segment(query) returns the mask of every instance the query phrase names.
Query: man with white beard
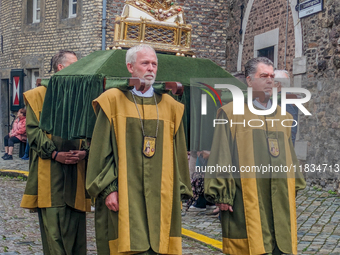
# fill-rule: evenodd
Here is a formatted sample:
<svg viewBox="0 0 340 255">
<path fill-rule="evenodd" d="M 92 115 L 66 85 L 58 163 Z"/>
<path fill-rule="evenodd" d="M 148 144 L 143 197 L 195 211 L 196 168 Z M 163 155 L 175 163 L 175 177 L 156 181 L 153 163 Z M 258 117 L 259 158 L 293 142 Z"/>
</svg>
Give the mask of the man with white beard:
<svg viewBox="0 0 340 255">
<path fill-rule="evenodd" d="M 138 91 L 134 88 L 128 92 L 117 89 L 110 89 L 105 92 L 93 102 L 97 117 L 91 143 L 86 185 L 91 196 L 96 197 L 96 237 L 98 254 L 182 254 L 181 247 L 181 199 L 187 199 L 192 195 L 189 175 L 186 145 L 182 119 L 185 107 L 167 94 L 157 94 L 152 87 L 156 77 L 158 64 L 157 55 L 152 47 L 145 45 L 139 45 L 128 50 L 126 56 L 126 66 L 132 77 L 137 77 L 145 80 L 146 85 L 144 91 Z"/>
</svg>

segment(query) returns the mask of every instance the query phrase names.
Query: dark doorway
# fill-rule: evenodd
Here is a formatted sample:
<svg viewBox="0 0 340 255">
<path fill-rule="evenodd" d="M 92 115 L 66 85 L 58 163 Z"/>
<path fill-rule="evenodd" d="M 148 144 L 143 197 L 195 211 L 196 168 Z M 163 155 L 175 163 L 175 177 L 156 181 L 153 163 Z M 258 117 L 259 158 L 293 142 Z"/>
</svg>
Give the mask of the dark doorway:
<svg viewBox="0 0 340 255">
<path fill-rule="evenodd" d="M 0 111 L 0 119 L 1 123 L 0 130 L 0 141 L 1 143 L 0 148 L 3 149 L 3 137 L 9 133 L 10 131 L 10 120 L 9 101 L 9 79 L 2 79 L 0 83 L 0 106 L 1 104 Z"/>
</svg>

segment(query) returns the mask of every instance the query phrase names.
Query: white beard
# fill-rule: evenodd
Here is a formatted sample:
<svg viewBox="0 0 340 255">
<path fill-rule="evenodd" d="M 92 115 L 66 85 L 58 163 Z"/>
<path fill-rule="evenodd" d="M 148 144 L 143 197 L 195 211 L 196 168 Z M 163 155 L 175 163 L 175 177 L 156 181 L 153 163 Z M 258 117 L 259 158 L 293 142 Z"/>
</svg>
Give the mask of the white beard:
<svg viewBox="0 0 340 255">
<path fill-rule="evenodd" d="M 153 85 L 155 81 L 156 75 L 152 72 L 153 73 L 146 72 L 143 77 L 144 78 L 146 87 L 149 87 Z M 153 75 L 153 79 L 149 80 L 151 79 L 145 79 L 144 77 L 148 75 Z"/>
</svg>

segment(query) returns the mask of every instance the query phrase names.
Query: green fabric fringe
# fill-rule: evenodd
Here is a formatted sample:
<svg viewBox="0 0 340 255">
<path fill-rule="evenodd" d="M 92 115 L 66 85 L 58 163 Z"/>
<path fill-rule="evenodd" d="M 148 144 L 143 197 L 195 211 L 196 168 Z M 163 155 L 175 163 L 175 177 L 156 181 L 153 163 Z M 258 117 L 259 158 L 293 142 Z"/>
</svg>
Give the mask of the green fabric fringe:
<svg viewBox="0 0 340 255">
<path fill-rule="evenodd" d="M 74 139 L 91 138 L 96 118 L 95 114 L 92 107 L 92 101 L 100 95 L 103 91 L 103 81 L 104 77 L 102 75 L 84 76 L 55 76 L 57 75 L 51 77 L 46 93 L 41 117 L 40 128 L 56 136 L 69 140 Z"/>
</svg>

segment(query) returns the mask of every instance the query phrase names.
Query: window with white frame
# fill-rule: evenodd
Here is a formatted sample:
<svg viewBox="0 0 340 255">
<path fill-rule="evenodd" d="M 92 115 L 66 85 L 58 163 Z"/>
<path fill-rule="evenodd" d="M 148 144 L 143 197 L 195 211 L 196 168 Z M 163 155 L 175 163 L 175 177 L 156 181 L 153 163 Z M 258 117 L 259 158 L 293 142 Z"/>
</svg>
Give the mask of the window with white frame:
<svg viewBox="0 0 340 255">
<path fill-rule="evenodd" d="M 77 13 L 77 0 L 69 0 L 69 18 L 76 17 Z"/>
<path fill-rule="evenodd" d="M 278 54 L 279 34 L 279 28 L 270 31 L 268 31 L 262 34 L 256 35 L 254 38 L 254 57 L 258 57 L 263 56 L 268 58 L 272 60 L 274 64 L 274 67 L 277 68 L 278 60 Z"/>
<path fill-rule="evenodd" d="M 40 0 L 33 0 L 33 23 L 39 23 L 40 21 L 40 16 L 41 12 L 40 7 Z"/>
<path fill-rule="evenodd" d="M 82 18 L 82 10 L 83 0 L 57 0 L 57 27 L 61 29 L 67 28 L 80 27 L 81 27 L 82 23 L 81 16 Z"/>
<path fill-rule="evenodd" d="M 33 69 L 29 70 L 29 73 L 31 77 L 31 88 L 35 88 L 36 86 L 36 82 L 39 76 L 39 69 Z"/>
</svg>

